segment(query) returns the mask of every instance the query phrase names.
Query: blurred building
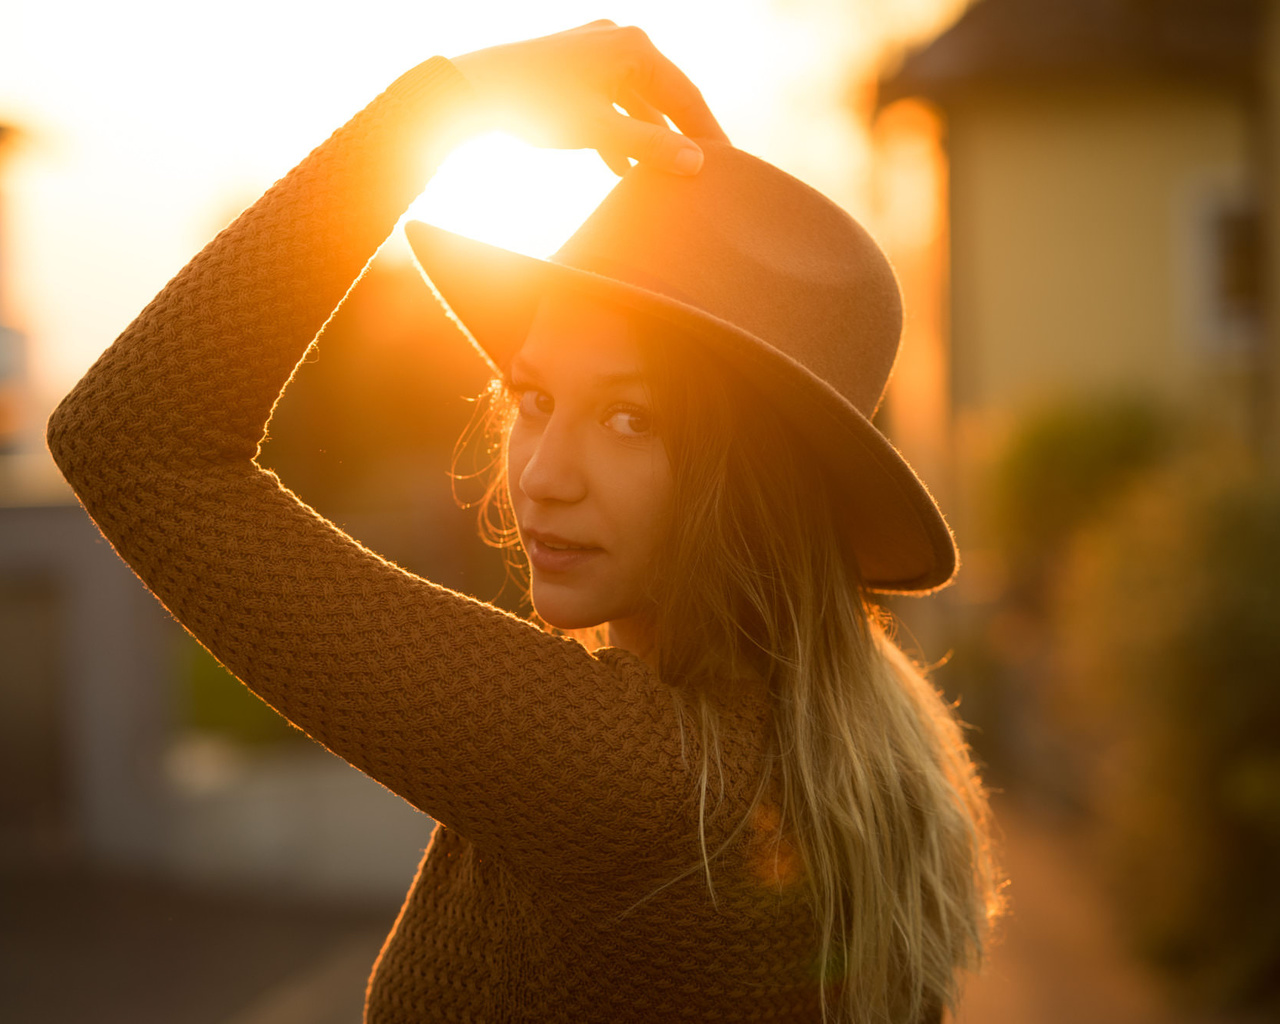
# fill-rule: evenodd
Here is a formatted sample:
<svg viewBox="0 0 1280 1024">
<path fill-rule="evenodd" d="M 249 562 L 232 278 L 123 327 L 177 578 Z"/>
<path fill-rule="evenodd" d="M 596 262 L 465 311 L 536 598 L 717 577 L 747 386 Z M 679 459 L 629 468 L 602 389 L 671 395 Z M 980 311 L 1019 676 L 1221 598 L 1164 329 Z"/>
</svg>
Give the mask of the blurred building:
<svg viewBox="0 0 1280 1024">
<path fill-rule="evenodd" d="M 1262 3 L 1249 0 L 979 0 L 949 30 L 908 57 L 878 84 L 881 121 L 901 120 L 900 107 L 925 105 L 946 164 L 942 265 L 924 305 L 939 307 L 935 360 L 943 363 L 936 397 L 947 410 L 930 431 L 907 430 L 902 442 L 913 462 L 951 467 L 952 518 L 964 544 L 983 543 L 975 493 L 989 460 L 1022 414 L 1051 400 L 1124 391 L 1145 392 L 1196 412 L 1256 444 L 1272 429 L 1273 393 L 1263 306 L 1262 212 L 1270 198 L 1259 193 L 1261 159 Z M 890 413 L 909 421 L 911 397 L 900 394 Z"/>
</svg>

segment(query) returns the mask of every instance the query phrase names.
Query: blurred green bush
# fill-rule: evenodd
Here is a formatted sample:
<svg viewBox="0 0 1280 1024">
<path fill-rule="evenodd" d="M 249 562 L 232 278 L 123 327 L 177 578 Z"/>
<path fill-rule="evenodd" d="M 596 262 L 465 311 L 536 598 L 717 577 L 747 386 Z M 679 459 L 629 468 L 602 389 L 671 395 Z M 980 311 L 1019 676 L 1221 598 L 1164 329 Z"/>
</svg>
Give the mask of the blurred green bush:
<svg viewBox="0 0 1280 1024">
<path fill-rule="evenodd" d="M 180 731 L 214 735 L 241 745 L 260 746 L 282 742 L 306 741 L 306 736 L 273 710 L 229 673 L 205 648 L 185 633 L 180 637 L 177 653 L 177 721 Z"/>
<path fill-rule="evenodd" d="M 1168 458 L 1179 438 L 1180 429 L 1171 412 L 1143 397 L 1119 395 L 1054 405 L 1036 413 L 1018 429 L 997 468 L 992 491 L 996 531 L 1009 573 L 1025 588 L 1039 586 L 1077 529 L 1104 516 L 1136 477 Z"/>
<path fill-rule="evenodd" d="M 1204 1005 L 1280 1011 L 1280 619 L 1280 484 L 1222 453 L 1196 452 L 1140 483 L 1112 515 L 1076 536 L 1058 579 L 1050 613 L 1058 664 L 1057 709 L 1063 726 L 1085 750 L 1085 802 L 1095 814 L 1104 863 L 1132 938 L 1192 996 Z"/>
<path fill-rule="evenodd" d="M 1119 398 L 1062 405 L 1036 415 L 1017 432 L 997 472 L 990 511 L 1008 582 L 991 616 L 987 645 L 1023 718 L 1012 723 L 1036 736 L 1025 759 L 1052 763 L 1020 765 L 1027 779 L 1051 778 L 1085 816 L 1128 937 L 1190 999 L 1205 1007 L 1280 1014 L 1280 656 L 1280 481 L 1266 475 L 1239 442 L 1141 399 Z"/>
</svg>

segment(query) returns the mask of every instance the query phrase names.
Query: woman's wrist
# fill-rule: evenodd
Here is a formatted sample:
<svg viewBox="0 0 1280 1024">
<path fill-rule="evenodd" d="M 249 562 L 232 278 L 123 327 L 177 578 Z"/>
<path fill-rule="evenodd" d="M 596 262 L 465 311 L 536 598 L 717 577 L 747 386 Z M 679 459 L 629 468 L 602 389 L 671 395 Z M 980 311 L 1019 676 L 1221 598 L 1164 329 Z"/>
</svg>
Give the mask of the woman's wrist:
<svg viewBox="0 0 1280 1024">
<path fill-rule="evenodd" d="M 386 93 L 408 102 L 414 102 L 424 96 L 438 93 L 441 89 L 458 91 L 470 95 L 472 91 L 470 82 L 451 59 L 441 56 L 433 56 L 403 73 L 387 88 Z"/>
<path fill-rule="evenodd" d="M 383 94 L 405 104 L 414 105 L 428 98 L 431 102 L 433 133 L 431 146 L 441 159 L 454 147 L 468 138 L 485 130 L 475 89 L 454 61 L 442 56 L 433 56 L 398 77 Z"/>
</svg>

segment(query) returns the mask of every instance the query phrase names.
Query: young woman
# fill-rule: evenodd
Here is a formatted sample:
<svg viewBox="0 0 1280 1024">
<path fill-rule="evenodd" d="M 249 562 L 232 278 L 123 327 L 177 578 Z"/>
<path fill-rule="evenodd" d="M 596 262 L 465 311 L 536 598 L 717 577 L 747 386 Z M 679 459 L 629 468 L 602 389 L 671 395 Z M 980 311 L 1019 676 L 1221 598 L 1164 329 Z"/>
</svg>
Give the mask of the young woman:
<svg viewBox="0 0 1280 1024">
<path fill-rule="evenodd" d="M 198 254 L 97 362 L 50 419 L 49 448 L 104 534 L 170 611 L 238 677 L 292 722 L 441 823 L 370 979 L 365 1017 L 372 1024 L 434 1020 L 757 1020 L 936 1021 L 955 997 L 959 971 L 976 963 L 999 897 L 987 843 L 985 798 L 950 710 L 886 636 L 866 598 L 869 591 L 926 592 L 950 581 L 956 554 L 943 519 L 919 481 L 869 421 L 891 367 L 901 319 L 893 274 L 873 241 L 835 205 L 776 168 L 732 148 L 692 84 L 637 30 L 598 22 L 562 34 L 425 63 L 401 77 Z M 488 509 L 526 552 L 536 613 L 559 631 L 606 625 L 608 643 L 594 650 L 400 570 L 320 518 L 254 460 L 275 400 L 322 326 L 451 143 L 484 126 L 529 128 L 543 145 L 596 148 L 623 180 L 552 261 L 530 260 L 417 224 L 409 235 L 427 278 L 498 372 L 491 408 L 503 445 Z"/>
</svg>

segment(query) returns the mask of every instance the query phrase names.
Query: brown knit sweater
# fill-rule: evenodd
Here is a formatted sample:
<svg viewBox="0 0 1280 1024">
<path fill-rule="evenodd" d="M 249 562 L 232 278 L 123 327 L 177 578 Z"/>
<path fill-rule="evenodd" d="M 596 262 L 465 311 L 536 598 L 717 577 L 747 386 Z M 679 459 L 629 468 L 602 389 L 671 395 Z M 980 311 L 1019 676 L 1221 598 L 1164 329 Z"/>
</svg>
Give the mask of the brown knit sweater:
<svg viewBox="0 0 1280 1024">
<path fill-rule="evenodd" d="M 366 1021 L 793 1021 L 818 1019 L 813 919 L 799 885 L 779 886 L 764 829 L 748 829 L 713 866 L 714 903 L 703 872 L 698 867 L 696 772 L 702 751 L 679 719 L 670 691 L 639 658 L 617 648 L 587 649 L 390 565 L 306 506 L 254 460 L 274 403 L 327 319 L 431 173 L 427 154 L 468 99 L 468 85 L 450 62 L 435 57 L 406 74 L 313 152 L 190 262 L 112 345 L 56 410 L 48 426 L 49 449 L 102 532 L 172 614 L 259 696 L 319 741 L 441 823 L 373 972 L 367 995 Z M 745 694 L 723 705 L 724 799 L 708 820 L 707 840 L 713 850 L 741 817 L 760 770 L 766 711 L 762 698 Z"/>
</svg>

